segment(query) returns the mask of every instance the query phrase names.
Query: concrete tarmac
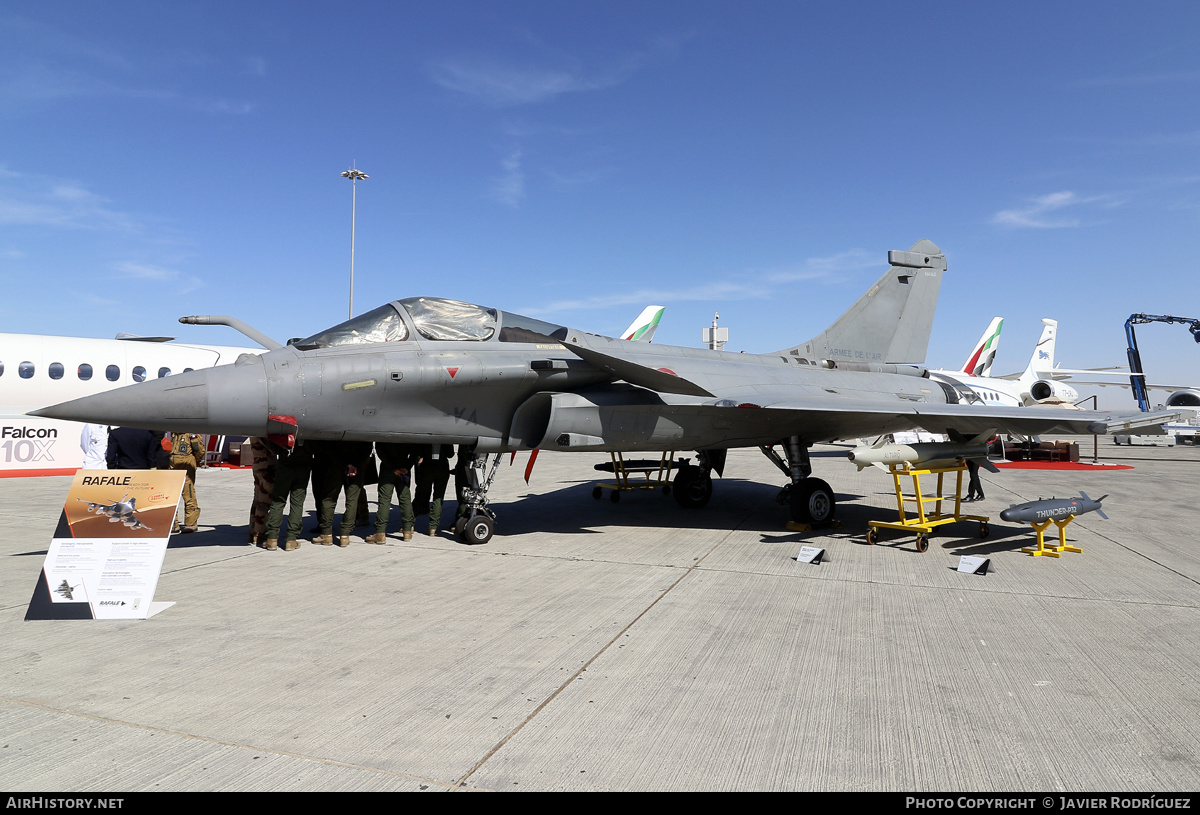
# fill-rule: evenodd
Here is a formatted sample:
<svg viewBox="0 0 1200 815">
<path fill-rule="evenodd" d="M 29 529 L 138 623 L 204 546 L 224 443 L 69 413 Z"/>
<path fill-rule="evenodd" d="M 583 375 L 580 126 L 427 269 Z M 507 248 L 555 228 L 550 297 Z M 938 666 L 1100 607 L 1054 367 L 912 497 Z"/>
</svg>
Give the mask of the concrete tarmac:
<svg viewBox="0 0 1200 815">
<path fill-rule="evenodd" d="M 987 540 L 970 521 L 940 528 L 922 555 L 909 535 L 884 531 L 880 546 L 865 543 L 866 522 L 897 517 L 892 480 L 874 467 L 858 473 L 839 446 L 814 447 L 814 471 L 838 493 L 840 530 L 807 534 L 786 531 L 787 512 L 773 500 L 784 477 L 757 451 L 732 451 L 708 508 L 687 511 L 659 492 L 624 493 L 619 503 L 591 498 L 596 454 L 542 454 L 528 486 L 521 477 L 527 454 L 503 465 L 492 494 L 498 533 L 486 546 L 463 546 L 446 534 L 387 543 L 268 552 L 244 544 L 252 491 L 250 471 L 202 470 L 198 482 L 201 532 L 172 539 L 155 599 L 176 604 L 147 621 L 23 621 L 69 482 L 69 478 L 0 479 L 0 666 L 0 788 L 12 791 L 281 790 L 811 790 L 1123 792 L 1196 790 L 1200 772 L 1200 559 L 1196 531 L 1200 447 L 1120 447 L 1101 439 L 1102 460 L 1134 465 L 1133 470 L 983 472 L 987 499 L 964 510 L 993 517 Z M 1068 526 L 1068 539 L 1085 551 L 1055 559 L 1023 555 L 1034 532 L 997 518 L 1010 503 L 1080 492 L 1105 499 L 1108 521 L 1086 514 Z M 982 577 L 955 571 L 961 554 L 990 556 L 994 571 Z M 826 547 L 831 560 L 815 566 L 793 560 L 803 542 Z"/>
</svg>

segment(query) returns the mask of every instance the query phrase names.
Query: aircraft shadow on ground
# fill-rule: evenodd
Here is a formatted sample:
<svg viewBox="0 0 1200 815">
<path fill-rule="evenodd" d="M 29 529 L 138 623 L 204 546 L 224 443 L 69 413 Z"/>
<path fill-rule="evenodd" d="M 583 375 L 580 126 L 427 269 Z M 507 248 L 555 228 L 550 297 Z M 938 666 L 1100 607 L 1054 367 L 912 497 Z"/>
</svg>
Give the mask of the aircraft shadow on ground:
<svg viewBox="0 0 1200 815">
<path fill-rule="evenodd" d="M 658 489 L 622 490 L 618 503 L 611 500 L 612 490 L 603 490 L 599 499 L 593 498 L 596 481 L 582 481 L 548 492 L 523 496 L 515 501 L 491 504 L 497 514 L 497 534 L 527 534 L 539 532 L 567 535 L 604 533 L 615 528 L 654 527 L 681 529 L 777 531 L 787 522 L 787 509 L 774 502 L 780 486 L 734 478 L 714 479 L 713 495 L 708 504 L 700 508 L 683 508 L 674 498 Z"/>
<path fill-rule="evenodd" d="M 839 527 L 803 532 L 787 531 L 788 509 L 775 501 L 780 485 L 735 478 L 714 479 L 713 497 L 705 508 L 685 509 L 660 489 L 623 491 L 618 502 L 611 502 L 611 490 L 604 490 L 599 500 L 591 497 L 597 481 L 578 481 L 543 493 L 529 494 L 490 504 L 497 516 L 496 536 L 547 533 L 557 535 L 591 535 L 618 532 L 624 528 L 647 528 L 750 531 L 761 533 L 763 543 L 788 543 L 825 538 L 865 545 L 869 520 L 893 521 L 896 513 L 877 506 L 858 504 L 865 494 L 837 492 Z M 988 554 L 1034 545 L 1035 537 L 1028 526 L 1006 526 L 989 523 L 989 538 L 979 539 L 977 522 L 966 520 L 936 529 L 931 536 L 931 545 L 954 554 Z M 247 547 L 247 525 L 221 524 L 209 527 L 202 524 L 199 533 L 171 536 L 170 549 L 216 546 Z M 878 546 L 914 548 L 915 534 L 884 529 Z M 456 501 L 447 499 L 442 518 L 442 538 L 453 523 Z M 315 532 L 315 509 L 306 510 L 301 541 L 307 541 Z M 393 505 L 388 534 L 399 535 L 399 509 Z M 355 529 L 355 543 L 374 529 L 360 526 Z M 427 516 L 419 516 L 416 525 L 418 533 L 427 528 Z M 339 512 L 335 519 L 335 532 L 342 516 Z M 374 521 L 375 501 L 369 504 Z"/>
</svg>

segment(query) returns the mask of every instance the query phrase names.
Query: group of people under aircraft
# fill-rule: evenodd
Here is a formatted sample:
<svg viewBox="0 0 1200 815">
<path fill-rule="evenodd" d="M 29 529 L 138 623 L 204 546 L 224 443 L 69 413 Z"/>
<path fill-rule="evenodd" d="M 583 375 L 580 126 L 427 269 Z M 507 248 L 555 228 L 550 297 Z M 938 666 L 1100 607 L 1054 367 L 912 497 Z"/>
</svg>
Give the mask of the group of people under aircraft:
<svg viewBox="0 0 1200 815">
<path fill-rule="evenodd" d="M 317 509 L 317 526 L 312 544 L 348 546 L 356 526 L 371 526 L 374 531 L 363 539 L 370 544 L 385 544 L 393 497 L 400 505 L 403 540 L 412 540 L 418 514 L 428 514 L 427 535 L 436 536 L 441 520 L 443 501 L 451 470 L 450 460 L 454 455 L 454 445 L 432 445 L 335 441 L 298 441 L 290 449 L 267 438 L 250 438 L 255 495 L 250 514 L 249 543 L 269 550 L 298 548 L 310 478 Z M 378 502 L 374 525 L 370 525 L 365 487 L 372 478 L 378 456 L 377 484 Z M 467 482 L 465 457 L 460 455 L 455 474 L 460 510 L 463 505 L 461 489 Z M 345 493 L 345 509 L 335 537 L 334 520 L 339 494 Z M 280 547 L 281 532 L 287 532 Z"/>
<path fill-rule="evenodd" d="M 393 498 L 400 505 L 403 540 L 412 540 L 418 515 L 428 515 L 427 535 L 435 536 L 440 525 L 443 502 L 451 471 L 454 446 L 387 443 L 300 441 L 289 449 L 266 438 L 250 437 L 254 493 L 250 514 L 249 543 L 270 550 L 298 548 L 310 480 L 317 511 L 317 525 L 312 544 L 347 546 L 356 527 L 371 526 L 374 531 L 363 539 L 368 543 L 385 544 Z M 195 475 L 204 458 L 203 437 L 184 432 L 166 434 L 143 430 L 85 424 L 81 437 L 86 469 L 185 469 L 183 526 L 177 520 L 173 532 L 196 532 L 200 511 L 195 490 Z M 378 504 L 374 524 L 370 524 L 365 486 L 377 482 Z M 467 483 L 465 458 L 459 457 L 463 467 L 455 469 L 456 490 L 462 507 L 461 486 Z M 345 493 L 345 510 L 335 537 L 334 520 L 339 494 Z M 287 533 L 280 548 L 281 533 Z"/>
</svg>

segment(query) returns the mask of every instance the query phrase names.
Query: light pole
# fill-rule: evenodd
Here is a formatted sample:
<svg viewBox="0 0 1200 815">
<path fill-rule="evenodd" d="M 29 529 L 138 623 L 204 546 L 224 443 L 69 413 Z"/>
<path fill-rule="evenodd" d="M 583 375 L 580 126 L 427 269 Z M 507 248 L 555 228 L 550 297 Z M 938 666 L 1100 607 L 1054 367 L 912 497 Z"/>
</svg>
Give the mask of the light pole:
<svg viewBox="0 0 1200 815">
<path fill-rule="evenodd" d="M 369 176 L 356 168 L 342 172 L 341 176 L 352 180 L 352 231 L 351 254 L 349 305 L 349 318 L 353 318 L 353 300 L 355 233 L 356 203 L 356 186 L 357 180 L 370 178 Z"/>
</svg>

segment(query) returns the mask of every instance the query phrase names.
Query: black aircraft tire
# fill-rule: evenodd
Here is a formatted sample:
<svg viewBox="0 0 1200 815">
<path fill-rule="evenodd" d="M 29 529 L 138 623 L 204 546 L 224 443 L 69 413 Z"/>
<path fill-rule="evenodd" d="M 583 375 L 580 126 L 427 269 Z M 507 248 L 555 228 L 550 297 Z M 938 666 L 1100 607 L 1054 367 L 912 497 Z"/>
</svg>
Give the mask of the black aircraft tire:
<svg viewBox="0 0 1200 815">
<path fill-rule="evenodd" d="M 792 520 L 799 523 L 808 523 L 823 524 L 833 520 L 836 514 L 836 503 L 832 490 L 825 481 L 815 478 L 808 478 L 803 480 L 791 494 L 789 504 Z"/>
<path fill-rule="evenodd" d="M 481 514 L 472 517 L 465 523 L 463 533 L 463 542 L 469 545 L 482 545 L 490 541 L 494 532 L 494 524 L 491 518 L 486 515 Z"/>
<path fill-rule="evenodd" d="M 680 506 L 686 508 L 700 508 L 706 505 L 712 496 L 712 484 L 711 477 L 699 467 L 689 466 L 678 471 L 671 491 Z"/>
</svg>

